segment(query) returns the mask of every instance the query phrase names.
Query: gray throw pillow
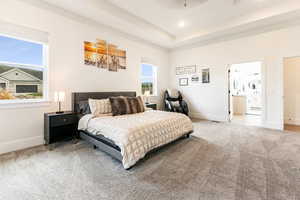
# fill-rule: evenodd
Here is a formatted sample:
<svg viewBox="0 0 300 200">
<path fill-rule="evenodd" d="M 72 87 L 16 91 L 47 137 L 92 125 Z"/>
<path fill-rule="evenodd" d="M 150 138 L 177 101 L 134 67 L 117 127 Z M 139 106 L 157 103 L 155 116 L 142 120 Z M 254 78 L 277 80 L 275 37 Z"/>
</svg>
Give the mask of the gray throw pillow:
<svg viewBox="0 0 300 200">
<path fill-rule="evenodd" d="M 91 112 L 90 108 L 88 102 L 89 101 L 80 101 L 77 106 L 78 106 L 79 110 L 79 113 L 84 115 L 92 113 Z"/>
<path fill-rule="evenodd" d="M 131 111 L 130 106 L 126 97 L 119 96 L 121 97 L 110 97 L 109 99 L 111 104 L 112 112 L 113 116 L 123 115 L 127 114 L 131 114 Z"/>
<path fill-rule="evenodd" d="M 128 102 L 130 107 L 131 113 L 131 114 L 140 113 L 145 111 L 145 107 L 142 99 L 139 95 L 139 97 L 127 97 Z"/>
</svg>

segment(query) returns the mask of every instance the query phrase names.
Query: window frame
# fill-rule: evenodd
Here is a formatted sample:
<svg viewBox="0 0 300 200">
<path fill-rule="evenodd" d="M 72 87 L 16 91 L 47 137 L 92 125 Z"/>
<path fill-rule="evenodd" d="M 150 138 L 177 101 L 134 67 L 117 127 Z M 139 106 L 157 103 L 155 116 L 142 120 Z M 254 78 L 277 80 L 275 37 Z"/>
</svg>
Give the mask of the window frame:
<svg viewBox="0 0 300 200">
<path fill-rule="evenodd" d="M 47 106 L 50 104 L 49 99 L 49 75 L 48 70 L 49 72 L 48 58 L 49 56 L 48 43 L 45 42 L 35 41 L 31 39 L 21 38 L 23 37 L 17 37 L 12 34 L 12 35 L 0 33 L 0 36 L 7 37 L 14 39 L 38 44 L 42 45 L 43 49 L 42 56 L 43 56 L 42 61 L 42 65 L 26 64 L 21 63 L 17 63 L 2 61 L 0 59 L 0 64 L 21 65 L 26 69 L 38 69 L 42 71 L 43 71 L 43 98 L 39 99 L 22 99 L 4 100 L 0 100 L 0 108 L 8 108 L 25 107 L 38 106 L 43 105 Z"/>
<path fill-rule="evenodd" d="M 16 86 L 16 90 L 15 88 L 17 94 L 30 93 L 38 93 L 38 85 L 31 85 L 33 84 L 28 85 L 30 84 L 26 85 L 23 84 L 21 85 L 18 84 L 14 86 Z M 24 88 L 31 89 L 35 90 L 33 91 L 29 91 L 31 92 L 25 91 L 27 92 L 21 91 L 23 92 L 17 91 L 21 89 L 22 86 L 24 91 Z"/>
<path fill-rule="evenodd" d="M 152 94 L 149 96 L 155 97 L 159 94 L 157 94 L 158 90 L 158 86 L 157 82 L 158 76 L 158 67 L 155 65 L 150 63 L 144 62 L 143 61 L 140 65 L 140 90 L 142 95 L 145 95 L 142 92 L 142 78 L 145 77 L 150 77 L 148 76 L 142 76 L 142 65 L 148 65 L 152 66 L 153 74 L 152 73 L 153 77 L 153 94 Z"/>
</svg>

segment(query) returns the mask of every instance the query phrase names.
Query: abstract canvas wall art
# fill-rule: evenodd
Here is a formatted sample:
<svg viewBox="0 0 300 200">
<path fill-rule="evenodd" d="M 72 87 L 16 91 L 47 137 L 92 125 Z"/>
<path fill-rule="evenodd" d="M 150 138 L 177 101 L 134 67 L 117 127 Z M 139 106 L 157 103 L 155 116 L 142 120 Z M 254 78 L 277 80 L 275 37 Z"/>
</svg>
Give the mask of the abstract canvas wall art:
<svg viewBox="0 0 300 200">
<path fill-rule="evenodd" d="M 84 50 L 85 64 L 95 66 L 99 68 L 107 69 L 110 71 L 117 72 L 119 68 L 120 69 L 126 69 L 126 51 L 124 50 L 118 49 L 118 47 L 117 46 L 113 44 L 109 44 L 104 40 L 97 39 L 95 43 L 85 41 L 84 44 Z"/>
</svg>

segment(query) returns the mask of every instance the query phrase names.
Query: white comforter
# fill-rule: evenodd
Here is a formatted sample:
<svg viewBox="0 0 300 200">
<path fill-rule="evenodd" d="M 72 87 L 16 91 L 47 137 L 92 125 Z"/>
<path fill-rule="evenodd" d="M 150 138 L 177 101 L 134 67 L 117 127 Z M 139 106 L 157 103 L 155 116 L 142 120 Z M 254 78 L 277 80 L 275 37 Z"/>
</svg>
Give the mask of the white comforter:
<svg viewBox="0 0 300 200">
<path fill-rule="evenodd" d="M 159 111 L 147 111 L 142 113 L 128 115 L 114 116 L 115 117 L 109 116 L 95 117 L 92 115 L 85 115 L 79 122 L 79 130 L 85 130 L 96 135 L 100 134 L 113 141 L 120 147 L 123 158 L 122 162 L 125 169 L 129 168 L 135 164 L 139 160 L 144 157 L 146 153 L 155 148 L 168 143 L 176 139 L 193 130 L 193 126 L 191 120 L 183 114 Z"/>
</svg>

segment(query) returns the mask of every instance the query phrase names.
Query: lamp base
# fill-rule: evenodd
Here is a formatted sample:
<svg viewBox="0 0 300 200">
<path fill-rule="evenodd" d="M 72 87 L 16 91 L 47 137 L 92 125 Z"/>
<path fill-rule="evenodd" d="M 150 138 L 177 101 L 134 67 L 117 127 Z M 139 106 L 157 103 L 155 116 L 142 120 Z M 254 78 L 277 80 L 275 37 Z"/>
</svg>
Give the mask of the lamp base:
<svg viewBox="0 0 300 200">
<path fill-rule="evenodd" d="M 58 112 L 57 110 L 56 114 L 63 114 L 64 112 L 63 110 L 62 112 L 61 105 L 61 101 L 58 102 L 59 107 Z"/>
</svg>

